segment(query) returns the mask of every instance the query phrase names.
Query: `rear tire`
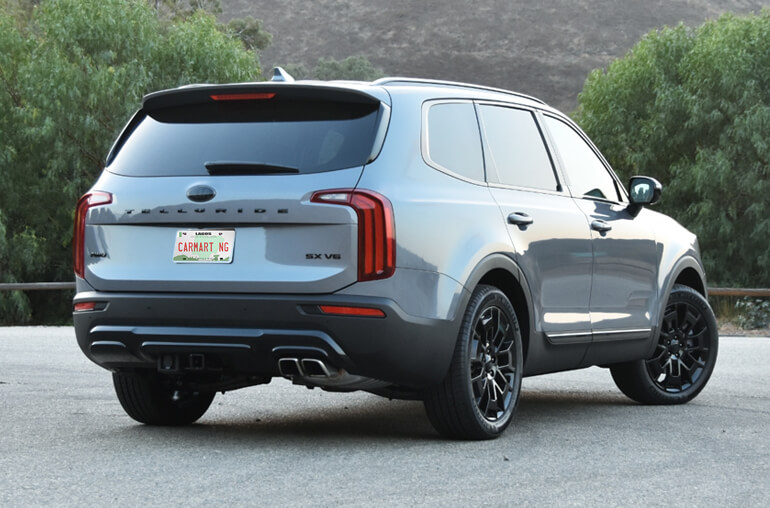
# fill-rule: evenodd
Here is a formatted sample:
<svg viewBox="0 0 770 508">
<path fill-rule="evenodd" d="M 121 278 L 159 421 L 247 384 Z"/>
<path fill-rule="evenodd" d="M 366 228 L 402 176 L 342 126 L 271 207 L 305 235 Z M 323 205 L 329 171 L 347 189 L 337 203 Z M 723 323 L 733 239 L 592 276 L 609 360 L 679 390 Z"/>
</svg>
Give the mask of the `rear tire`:
<svg viewBox="0 0 770 508">
<path fill-rule="evenodd" d="M 138 422 L 150 425 L 175 426 L 191 424 L 200 418 L 207 411 L 213 400 L 215 392 L 200 392 L 184 390 L 174 386 L 171 380 L 154 373 L 138 373 L 118 372 L 113 374 L 113 381 L 117 397 L 126 413 L 132 418 Z"/>
<path fill-rule="evenodd" d="M 700 293 L 686 286 L 674 285 L 665 310 L 657 346 L 652 358 L 612 366 L 610 370 L 614 381 L 622 392 L 635 401 L 646 404 L 680 404 L 688 402 L 698 395 L 710 378 L 717 360 L 718 344 L 718 329 L 716 319 L 707 301 Z"/>
<path fill-rule="evenodd" d="M 498 437 L 511 423 L 519 398 L 523 368 L 522 341 L 518 321 L 511 303 L 503 292 L 493 286 L 481 285 L 474 290 L 465 313 L 448 373 L 442 383 L 427 392 L 424 401 L 427 414 L 434 427 L 442 436 L 458 439 L 490 439 Z"/>
</svg>

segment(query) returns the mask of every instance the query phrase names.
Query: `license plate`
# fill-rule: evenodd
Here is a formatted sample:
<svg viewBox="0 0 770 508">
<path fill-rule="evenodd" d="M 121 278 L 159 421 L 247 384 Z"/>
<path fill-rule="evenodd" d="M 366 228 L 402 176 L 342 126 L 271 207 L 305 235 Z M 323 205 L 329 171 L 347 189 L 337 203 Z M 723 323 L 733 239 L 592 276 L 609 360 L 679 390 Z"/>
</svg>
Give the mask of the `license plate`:
<svg viewBox="0 0 770 508">
<path fill-rule="evenodd" d="M 183 230 L 176 233 L 173 261 L 177 263 L 231 263 L 233 258 L 235 230 Z"/>
</svg>

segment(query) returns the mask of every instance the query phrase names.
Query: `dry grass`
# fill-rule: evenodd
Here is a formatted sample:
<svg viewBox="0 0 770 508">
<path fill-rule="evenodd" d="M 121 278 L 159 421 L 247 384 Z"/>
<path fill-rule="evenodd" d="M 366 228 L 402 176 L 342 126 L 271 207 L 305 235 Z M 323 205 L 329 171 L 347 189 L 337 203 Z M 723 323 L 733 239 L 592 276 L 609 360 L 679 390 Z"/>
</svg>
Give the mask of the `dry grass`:
<svg viewBox="0 0 770 508">
<path fill-rule="evenodd" d="M 740 317 L 740 311 L 735 307 L 740 298 L 736 297 L 722 296 L 711 296 L 709 300 L 719 322 L 720 335 L 730 335 L 761 336 L 770 337 L 770 328 L 748 329 L 744 329 L 737 325 Z"/>
<path fill-rule="evenodd" d="M 719 323 L 719 332 L 720 336 L 734 335 L 743 336 L 770 337 L 770 328 L 750 329 L 752 330 L 743 329 L 735 325 L 731 322 L 724 322 L 720 320 Z"/>
</svg>

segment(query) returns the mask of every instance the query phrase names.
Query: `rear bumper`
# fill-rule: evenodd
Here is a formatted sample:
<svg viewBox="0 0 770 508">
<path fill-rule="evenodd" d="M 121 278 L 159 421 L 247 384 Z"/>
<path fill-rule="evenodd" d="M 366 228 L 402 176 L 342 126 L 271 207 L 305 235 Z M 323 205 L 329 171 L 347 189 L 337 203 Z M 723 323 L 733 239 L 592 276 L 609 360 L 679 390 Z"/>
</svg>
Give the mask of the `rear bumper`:
<svg viewBox="0 0 770 508">
<path fill-rule="evenodd" d="M 78 343 L 85 355 L 100 366 L 112 370 L 144 368 L 157 368 L 164 355 L 187 359 L 177 367 L 194 376 L 200 357 L 208 369 L 214 369 L 229 377 L 279 376 L 278 360 L 289 357 L 316 358 L 355 375 L 371 378 L 406 387 L 418 388 L 440 382 L 446 373 L 453 351 L 459 325 L 455 321 L 417 317 L 408 314 L 393 300 L 375 297 L 330 295 L 318 296 L 280 295 L 119 293 L 83 291 L 76 295 L 74 302 L 96 302 L 96 310 L 74 312 L 73 317 Z M 318 305 L 340 305 L 373 307 L 383 310 L 385 317 L 332 316 L 320 313 Z M 193 356 L 193 364 L 185 364 Z"/>
</svg>

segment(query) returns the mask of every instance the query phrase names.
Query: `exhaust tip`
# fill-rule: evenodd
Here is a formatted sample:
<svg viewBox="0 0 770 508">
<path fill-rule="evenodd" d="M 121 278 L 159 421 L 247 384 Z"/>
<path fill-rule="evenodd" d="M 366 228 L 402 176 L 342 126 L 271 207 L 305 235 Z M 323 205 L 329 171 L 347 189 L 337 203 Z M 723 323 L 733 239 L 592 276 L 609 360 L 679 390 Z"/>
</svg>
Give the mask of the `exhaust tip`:
<svg viewBox="0 0 770 508">
<path fill-rule="evenodd" d="M 302 368 L 307 376 L 314 377 L 331 377 L 332 374 L 327 366 L 323 361 L 316 359 L 302 359 L 301 364 Z"/>
<path fill-rule="evenodd" d="M 302 372 L 298 358 L 280 358 L 278 362 L 279 371 L 283 377 L 290 378 L 298 376 L 302 376 Z"/>
</svg>

